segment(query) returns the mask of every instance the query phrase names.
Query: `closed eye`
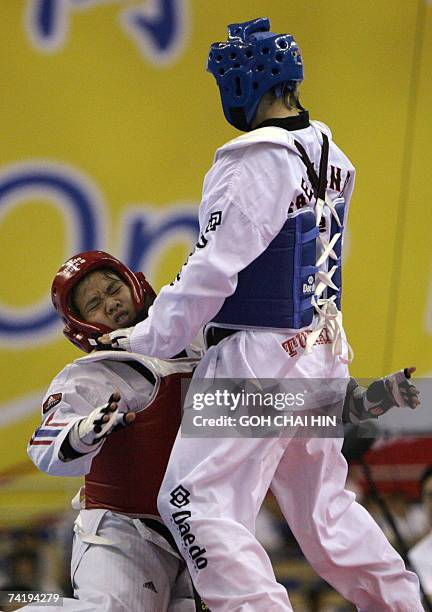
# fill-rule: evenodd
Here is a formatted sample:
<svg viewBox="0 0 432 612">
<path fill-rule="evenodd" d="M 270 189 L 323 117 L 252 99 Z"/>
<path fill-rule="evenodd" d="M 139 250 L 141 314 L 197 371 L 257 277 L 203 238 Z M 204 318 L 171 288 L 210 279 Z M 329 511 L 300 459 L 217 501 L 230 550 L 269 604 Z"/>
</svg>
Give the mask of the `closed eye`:
<svg viewBox="0 0 432 612">
<path fill-rule="evenodd" d="M 122 283 L 118 283 L 116 282 L 111 284 L 110 284 L 107 289 L 107 293 L 110 295 L 114 295 L 115 294 L 119 291 L 122 286 Z"/>
<path fill-rule="evenodd" d="M 93 299 L 95 300 L 91 300 L 86 306 L 86 311 L 89 312 L 93 311 L 98 308 L 98 307 L 100 304 L 100 300 L 98 299 Z"/>
</svg>

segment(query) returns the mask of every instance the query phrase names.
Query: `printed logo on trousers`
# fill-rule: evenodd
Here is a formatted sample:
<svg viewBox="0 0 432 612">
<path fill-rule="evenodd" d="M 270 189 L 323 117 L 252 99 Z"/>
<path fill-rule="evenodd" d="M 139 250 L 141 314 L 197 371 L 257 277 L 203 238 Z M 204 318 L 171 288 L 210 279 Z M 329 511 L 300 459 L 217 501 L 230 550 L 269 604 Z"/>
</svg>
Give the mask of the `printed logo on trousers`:
<svg viewBox="0 0 432 612">
<path fill-rule="evenodd" d="M 171 492 L 171 496 L 170 503 L 176 507 L 181 508 L 189 504 L 190 492 L 181 485 L 179 485 Z"/>
<path fill-rule="evenodd" d="M 190 557 L 193 561 L 196 569 L 200 570 L 206 567 L 208 563 L 207 559 L 204 555 L 206 551 L 205 547 L 200 547 L 196 542 L 196 537 L 191 530 L 191 526 L 187 520 L 191 518 L 192 514 L 189 510 L 183 510 L 172 514 L 172 520 L 175 524 L 182 540 L 183 547 L 186 548 Z"/>
</svg>

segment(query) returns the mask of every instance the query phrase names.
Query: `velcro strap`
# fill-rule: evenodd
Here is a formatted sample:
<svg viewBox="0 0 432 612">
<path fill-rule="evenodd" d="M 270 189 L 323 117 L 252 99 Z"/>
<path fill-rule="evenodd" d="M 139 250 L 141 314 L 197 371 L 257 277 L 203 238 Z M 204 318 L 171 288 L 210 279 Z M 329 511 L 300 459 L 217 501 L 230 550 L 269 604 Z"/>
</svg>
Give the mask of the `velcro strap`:
<svg viewBox="0 0 432 612">
<path fill-rule="evenodd" d="M 315 275 L 318 271 L 318 267 L 316 266 L 311 265 L 301 266 L 301 278 L 303 278 L 307 277 L 311 275 Z"/>
<path fill-rule="evenodd" d="M 312 296 L 313 298 L 312 294 L 311 296 L 306 298 L 301 301 L 300 309 L 302 312 L 310 308 L 312 308 Z"/>
<path fill-rule="evenodd" d="M 319 234 L 319 227 L 316 226 L 311 229 L 301 234 L 301 243 L 303 244 L 311 241 L 317 238 Z"/>
</svg>

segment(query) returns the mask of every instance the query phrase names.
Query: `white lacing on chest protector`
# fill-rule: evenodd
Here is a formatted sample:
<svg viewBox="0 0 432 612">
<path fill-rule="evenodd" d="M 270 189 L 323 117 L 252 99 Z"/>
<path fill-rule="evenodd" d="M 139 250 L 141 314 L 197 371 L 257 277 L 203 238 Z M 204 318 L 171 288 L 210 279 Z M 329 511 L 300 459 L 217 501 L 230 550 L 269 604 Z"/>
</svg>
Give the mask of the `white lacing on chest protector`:
<svg viewBox="0 0 432 612">
<path fill-rule="evenodd" d="M 332 278 L 338 268 L 338 264 L 335 264 L 326 271 L 320 269 L 316 274 L 317 283 L 311 303 L 319 317 L 316 327 L 308 336 L 306 343 L 306 351 L 311 352 L 314 345 L 324 328 L 328 330 L 332 343 L 332 353 L 338 356 L 343 363 L 350 363 L 355 355 L 351 347 L 347 341 L 348 359 L 342 358 L 343 347 L 342 334 L 342 315 L 335 302 L 337 295 L 327 298 L 321 296 L 328 287 L 339 291 Z M 326 192 L 325 199 L 317 198 L 315 210 L 316 226 L 319 228 L 325 205 L 330 209 L 331 214 L 341 231 L 337 232 L 329 241 L 320 233 L 318 237 L 322 248 L 322 252 L 315 265 L 320 268 L 327 260 L 337 261 L 338 257 L 334 250 L 336 243 L 342 239 L 342 224 L 335 207 L 335 206 Z"/>
</svg>

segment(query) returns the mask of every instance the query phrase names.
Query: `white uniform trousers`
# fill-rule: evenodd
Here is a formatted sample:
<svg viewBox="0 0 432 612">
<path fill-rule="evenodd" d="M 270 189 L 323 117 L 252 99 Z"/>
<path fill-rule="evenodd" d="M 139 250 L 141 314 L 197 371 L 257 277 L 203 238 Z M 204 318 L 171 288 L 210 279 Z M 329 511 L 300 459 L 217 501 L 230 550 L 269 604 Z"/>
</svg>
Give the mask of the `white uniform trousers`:
<svg viewBox="0 0 432 612">
<path fill-rule="evenodd" d="M 144 525 L 138 520 L 103 510 L 83 510 L 76 524 L 71 569 L 75 599 L 63 599 L 63 606 L 43 606 L 49 612 L 152 612 L 192 612 L 196 610 L 191 580 L 185 563 L 164 538 Z M 38 611 L 40 607 L 28 606 L 25 610 Z"/>
<path fill-rule="evenodd" d="M 367 511 L 355 501 L 355 495 L 345 490 L 347 466 L 341 452 L 342 439 L 189 439 L 178 437 L 173 453 L 174 461 L 161 489 L 159 508 L 188 564 L 197 590 L 213 612 L 279 612 L 292 610 L 285 589 L 276 582 L 268 556 L 254 536 L 256 516 L 267 490 L 270 486 L 291 529 L 307 559 L 317 572 L 363 612 L 419 612 L 423 610 L 420 602 L 417 576 L 406 570 L 402 560 Z M 186 523 L 191 527 L 186 533 L 194 535 L 194 544 L 205 551 L 206 566 L 198 570 L 189 554 L 189 540 L 184 544 L 179 527 Z M 172 493 L 180 484 L 189 494 L 189 504 L 179 509 L 171 505 Z M 185 510 L 192 514 L 182 522 Z"/>
<path fill-rule="evenodd" d="M 355 501 L 355 495 L 345 490 L 347 463 L 341 454 L 342 438 L 183 438 L 180 431 L 175 442 L 158 501 L 159 511 L 187 562 L 197 590 L 213 612 L 280 612 L 292 610 L 285 588 L 277 583 L 267 554 L 254 536 L 256 515 L 270 486 L 291 529 L 308 560 L 318 573 L 363 612 L 422 612 L 417 576 L 406 570 L 403 562 L 367 511 Z M 270 377 L 272 369 L 279 378 L 344 377 L 348 372 L 332 354 L 330 346 L 317 346 L 310 355 L 303 354 L 298 360 L 284 362 L 278 351 L 279 335 L 244 332 L 230 337 L 210 348 L 197 368 L 194 376 L 200 379 L 213 379 L 231 377 Z"/>
</svg>

